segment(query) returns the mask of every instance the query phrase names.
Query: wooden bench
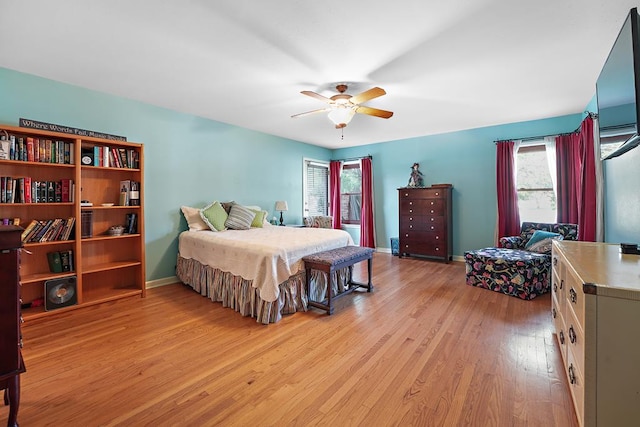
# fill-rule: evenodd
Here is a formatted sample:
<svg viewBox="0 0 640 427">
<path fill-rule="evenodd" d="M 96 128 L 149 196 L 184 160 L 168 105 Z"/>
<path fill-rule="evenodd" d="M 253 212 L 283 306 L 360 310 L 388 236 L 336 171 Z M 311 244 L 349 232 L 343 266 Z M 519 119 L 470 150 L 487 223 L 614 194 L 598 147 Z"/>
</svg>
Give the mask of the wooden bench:
<svg viewBox="0 0 640 427">
<path fill-rule="evenodd" d="M 333 313 L 334 309 L 332 302 L 337 298 L 348 294 L 359 288 L 366 288 L 368 292 L 373 291 L 373 285 L 371 281 L 372 275 L 372 257 L 374 250 L 369 248 L 354 246 L 347 246 L 313 254 L 303 257 L 306 273 L 306 287 L 307 293 L 309 296 L 310 286 L 311 269 L 321 271 L 327 274 L 327 295 L 325 300 L 321 301 L 312 301 L 310 297 L 308 305 L 326 310 L 329 315 Z M 331 278 L 331 274 L 336 271 L 347 267 L 349 268 L 349 275 L 348 288 L 344 291 L 336 295 L 332 295 Z M 352 277 L 353 265 L 364 260 L 368 261 L 368 284 L 353 282 Z"/>
</svg>

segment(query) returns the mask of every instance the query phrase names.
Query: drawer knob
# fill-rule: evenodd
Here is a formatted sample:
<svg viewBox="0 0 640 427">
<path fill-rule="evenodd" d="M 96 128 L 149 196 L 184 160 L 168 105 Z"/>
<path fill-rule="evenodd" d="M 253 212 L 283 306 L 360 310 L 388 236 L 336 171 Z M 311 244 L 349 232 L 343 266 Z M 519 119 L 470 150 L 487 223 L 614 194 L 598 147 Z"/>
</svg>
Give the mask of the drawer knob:
<svg viewBox="0 0 640 427">
<path fill-rule="evenodd" d="M 575 304 L 577 303 L 577 292 L 573 289 L 575 288 L 571 288 L 569 292 L 570 294 L 570 301 Z"/>
<path fill-rule="evenodd" d="M 434 218 L 431 218 L 432 223 L 434 220 Z"/>
<path fill-rule="evenodd" d="M 434 212 L 434 210 L 432 210 L 429 212 L 433 214 Z"/>
<path fill-rule="evenodd" d="M 441 249 L 437 247 L 436 246 L 435 250 L 438 251 Z"/>
<path fill-rule="evenodd" d="M 439 238 L 439 236 L 436 236 L 435 239 L 438 240 Z"/>
<path fill-rule="evenodd" d="M 434 202 L 432 201 L 429 203 L 432 205 L 434 205 Z"/>
<path fill-rule="evenodd" d="M 412 205 L 414 203 L 411 201 L 410 200 L 409 205 Z"/>
<path fill-rule="evenodd" d="M 552 308 L 552 317 L 555 319 L 557 317 L 557 313 L 555 308 Z"/>
<path fill-rule="evenodd" d="M 560 284 L 560 289 L 563 289 L 564 279 L 561 279 Z"/>
<path fill-rule="evenodd" d="M 553 264 L 554 266 L 557 265 L 558 260 L 556 260 L 558 259 L 554 257 L 553 260 Z"/>
<path fill-rule="evenodd" d="M 572 325 L 571 325 L 568 332 L 569 334 L 569 339 L 572 344 L 575 344 L 577 340 L 577 337 Z"/>
<path fill-rule="evenodd" d="M 409 221 L 413 221 L 413 218 L 411 217 L 410 216 Z"/>
<path fill-rule="evenodd" d="M 412 213 L 414 211 L 411 209 L 409 209 L 409 213 Z"/>
<path fill-rule="evenodd" d="M 565 339 L 563 331 L 561 330 L 559 333 L 559 339 L 561 344 L 564 344 L 565 343 Z"/>
<path fill-rule="evenodd" d="M 438 196 L 439 196 L 439 192 L 435 192 L 435 195 Z"/>
<path fill-rule="evenodd" d="M 431 226 L 431 230 L 434 230 L 436 228 L 433 226 Z"/>
<path fill-rule="evenodd" d="M 408 233 L 404 235 L 406 236 L 404 237 L 407 237 L 408 239 L 409 235 Z"/>
<path fill-rule="evenodd" d="M 569 379 L 571 384 L 575 384 L 577 383 L 577 379 L 575 374 L 575 370 L 573 366 L 573 364 L 570 364 L 568 371 Z"/>
<path fill-rule="evenodd" d="M 409 227 L 411 230 L 413 226 L 412 225 L 411 223 L 409 226 Z"/>
<path fill-rule="evenodd" d="M 558 287 L 557 283 L 554 283 L 553 288 L 554 292 L 558 293 L 556 292 L 558 292 Z"/>
</svg>

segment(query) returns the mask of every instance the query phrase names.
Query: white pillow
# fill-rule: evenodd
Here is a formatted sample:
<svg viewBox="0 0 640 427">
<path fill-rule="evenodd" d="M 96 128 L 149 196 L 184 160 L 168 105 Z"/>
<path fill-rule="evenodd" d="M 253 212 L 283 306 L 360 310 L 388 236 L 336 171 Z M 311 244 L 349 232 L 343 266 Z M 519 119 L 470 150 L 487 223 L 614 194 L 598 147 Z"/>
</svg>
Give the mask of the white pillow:
<svg viewBox="0 0 640 427">
<path fill-rule="evenodd" d="M 202 219 L 200 215 L 200 209 L 186 206 L 181 206 L 181 210 L 187 222 L 189 227 L 189 231 L 196 231 L 209 230 L 209 228 L 205 222 Z"/>
</svg>

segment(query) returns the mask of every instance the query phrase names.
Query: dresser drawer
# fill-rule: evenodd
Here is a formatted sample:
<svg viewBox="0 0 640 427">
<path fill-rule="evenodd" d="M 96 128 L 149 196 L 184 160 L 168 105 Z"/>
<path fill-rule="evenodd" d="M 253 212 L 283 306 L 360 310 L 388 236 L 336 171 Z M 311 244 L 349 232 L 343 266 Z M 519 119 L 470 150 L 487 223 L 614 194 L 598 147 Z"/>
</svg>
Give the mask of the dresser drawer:
<svg viewBox="0 0 640 427">
<path fill-rule="evenodd" d="M 559 308 L 558 302 L 554 295 L 552 298 L 552 305 L 551 310 L 556 336 L 561 352 L 563 362 L 566 362 L 567 358 L 566 352 L 567 350 L 567 336 L 565 328 L 565 324 L 562 311 Z"/>
<path fill-rule="evenodd" d="M 436 231 L 432 232 L 426 231 L 415 231 L 410 231 L 401 233 L 401 242 L 405 243 L 408 241 L 417 242 L 421 242 L 429 244 L 437 244 L 446 241 L 446 234 L 442 231 Z"/>
<path fill-rule="evenodd" d="M 572 310 L 575 314 L 576 319 L 579 324 L 581 329 L 584 330 L 585 295 L 584 296 L 582 283 L 571 274 L 567 274 L 564 283 L 562 283 L 566 298 L 567 311 Z M 568 268 L 568 273 L 570 273 Z"/>
<path fill-rule="evenodd" d="M 574 355 L 570 348 L 567 349 L 567 359 L 565 363 L 565 371 L 569 383 L 569 387 L 574 404 L 577 417 L 580 425 L 584 425 L 584 398 L 585 388 L 583 372 L 581 371 Z"/>
<path fill-rule="evenodd" d="M 428 243 L 423 240 L 407 239 L 401 239 L 400 244 L 400 253 L 417 254 L 438 257 L 447 257 L 446 245 L 444 242 L 435 244 Z"/>
<path fill-rule="evenodd" d="M 567 348 L 571 350 L 575 358 L 575 361 L 580 371 L 585 372 L 585 349 L 584 332 L 582 328 L 579 324 L 572 310 L 569 310 L 564 320 L 565 322 L 567 344 Z"/>
<path fill-rule="evenodd" d="M 421 213 L 421 214 L 442 216 L 445 212 L 445 203 L 443 199 L 404 199 L 400 201 L 400 208 L 403 213 L 408 214 Z"/>
<path fill-rule="evenodd" d="M 426 188 L 421 188 L 419 189 L 400 189 L 399 194 L 400 200 L 407 199 L 423 199 L 438 198 L 445 197 L 447 192 L 440 189 Z"/>
<path fill-rule="evenodd" d="M 445 218 L 441 216 L 437 216 L 417 215 L 413 216 L 405 215 L 400 215 L 400 232 L 405 232 L 410 230 L 423 231 L 429 231 L 444 230 Z"/>
</svg>

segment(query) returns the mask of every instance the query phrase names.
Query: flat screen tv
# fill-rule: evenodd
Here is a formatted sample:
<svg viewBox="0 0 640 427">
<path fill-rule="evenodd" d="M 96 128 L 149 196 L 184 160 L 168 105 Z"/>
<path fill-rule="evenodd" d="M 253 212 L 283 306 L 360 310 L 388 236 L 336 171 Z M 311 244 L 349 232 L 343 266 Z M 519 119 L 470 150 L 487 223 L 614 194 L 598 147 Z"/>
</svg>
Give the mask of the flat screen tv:
<svg viewBox="0 0 640 427">
<path fill-rule="evenodd" d="M 621 29 L 597 80 L 596 87 L 596 93 L 600 130 L 601 134 L 607 129 L 622 127 L 633 129 L 632 136 L 628 139 L 613 152 L 607 156 L 604 160 L 619 156 L 625 153 L 640 144 L 640 137 L 638 133 L 638 123 L 640 123 L 640 55 L 639 22 L 637 8 L 632 8 L 629 13 Z"/>
</svg>

